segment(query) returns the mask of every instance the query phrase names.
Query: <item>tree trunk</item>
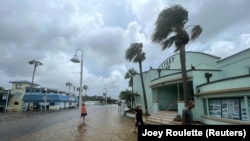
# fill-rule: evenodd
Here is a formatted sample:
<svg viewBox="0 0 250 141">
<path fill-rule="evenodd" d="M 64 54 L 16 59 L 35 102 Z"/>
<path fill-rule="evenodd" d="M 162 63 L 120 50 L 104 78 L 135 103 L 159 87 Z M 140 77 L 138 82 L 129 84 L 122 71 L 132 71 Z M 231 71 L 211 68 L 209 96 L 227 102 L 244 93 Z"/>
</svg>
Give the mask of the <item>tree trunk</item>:
<svg viewBox="0 0 250 141">
<path fill-rule="evenodd" d="M 136 108 L 135 98 L 135 94 L 133 95 L 132 104 L 132 108 Z M 132 84 L 131 89 L 132 87 L 132 93 L 134 93 L 133 88 L 133 78 L 134 76 L 131 77 Z"/>
<path fill-rule="evenodd" d="M 145 109 L 145 114 L 148 115 L 148 108 L 146 95 L 144 83 L 142 71 L 142 66 L 141 62 L 139 62 L 139 66 L 140 72 L 141 81 L 143 92 L 144 101 Z"/>
<path fill-rule="evenodd" d="M 181 66 L 182 76 L 183 88 L 184 98 L 185 106 L 187 106 L 189 99 L 189 95 L 188 82 L 187 78 L 186 63 L 186 58 L 185 49 L 185 45 L 181 45 L 179 48 L 180 54 L 180 60 Z"/>
<path fill-rule="evenodd" d="M 85 90 L 85 96 L 84 101 L 86 101 L 86 91 L 88 90 Z M 107 94 L 106 95 L 107 97 Z"/>
</svg>

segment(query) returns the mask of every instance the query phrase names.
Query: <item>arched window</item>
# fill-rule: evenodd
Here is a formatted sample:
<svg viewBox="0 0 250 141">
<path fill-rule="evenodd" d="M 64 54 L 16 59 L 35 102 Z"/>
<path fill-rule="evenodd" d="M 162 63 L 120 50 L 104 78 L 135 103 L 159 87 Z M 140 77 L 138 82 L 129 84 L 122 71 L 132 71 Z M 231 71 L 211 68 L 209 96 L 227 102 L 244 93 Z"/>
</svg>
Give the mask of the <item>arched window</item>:
<svg viewBox="0 0 250 141">
<path fill-rule="evenodd" d="M 19 103 L 18 102 L 14 102 L 14 105 L 19 105 Z"/>
</svg>

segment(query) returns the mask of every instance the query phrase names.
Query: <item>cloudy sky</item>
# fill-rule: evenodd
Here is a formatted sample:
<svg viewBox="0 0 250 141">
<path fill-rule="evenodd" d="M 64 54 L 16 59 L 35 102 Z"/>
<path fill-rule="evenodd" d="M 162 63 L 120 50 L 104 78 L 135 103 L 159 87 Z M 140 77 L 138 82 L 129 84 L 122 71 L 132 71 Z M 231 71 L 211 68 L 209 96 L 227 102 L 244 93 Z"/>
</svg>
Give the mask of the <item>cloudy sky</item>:
<svg viewBox="0 0 250 141">
<path fill-rule="evenodd" d="M 154 30 L 154 25 L 157 17 L 161 10 L 176 4 L 181 4 L 189 13 L 189 20 L 187 25 L 198 24 L 204 29 L 201 35 L 197 40 L 191 42 L 186 46 L 186 50 L 203 52 L 218 56 L 223 58 L 250 47 L 250 19 L 249 0 L 221 0 L 217 1 L 205 0 L 132 0 L 20 0 L 0 0 L 0 86 L 10 88 L 10 81 L 32 80 L 32 74 L 34 66 L 30 65 L 29 61 L 35 59 L 43 63 L 43 65 L 38 67 L 35 74 L 34 82 L 43 87 L 57 88 L 63 90 L 68 90 L 65 83 L 70 82 L 77 87 L 79 87 L 80 79 L 80 64 L 73 63 L 69 60 L 74 56 L 76 49 L 83 49 L 83 85 L 88 85 L 89 88 L 88 95 L 101 95 L 107 87 L 109 97 L 118 98 L 120 91 L 128 89 L 128 80 L 124 79 L 125 74 L 129 69 L 133 68 L 139 72 L 138 64 L 128 62 L 125 58 L 125 52 L 131 43 L 138 42 L 143 43 L 143 50 L 146 54 L 146 59 L 143 63 L 143 71 L 147 71 L 150 66 L 157 68 L 165 59 L 174 54 L 173 49 L 169 49 L 162 51 L 160 45 L 151 42 L 151 36 Z M 77 56 L 81 57 L 81 52 L 77 52 Z"/>
</svg>

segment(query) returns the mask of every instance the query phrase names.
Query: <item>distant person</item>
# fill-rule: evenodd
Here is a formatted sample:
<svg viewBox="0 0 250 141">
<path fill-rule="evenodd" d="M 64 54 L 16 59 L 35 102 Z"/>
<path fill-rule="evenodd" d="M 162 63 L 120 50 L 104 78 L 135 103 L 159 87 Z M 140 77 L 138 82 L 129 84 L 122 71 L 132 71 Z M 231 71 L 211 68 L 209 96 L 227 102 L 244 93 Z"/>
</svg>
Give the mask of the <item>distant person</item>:
<svg viewBox="0 0 250 141">
<path fill-rule="evenodd" d="M 81 118 L 83 118 L 83 122 L 85 122 L 85 116 L 87 116 L 87 109 L 85 103 L 83 103 L 81 107 Z"/>
<path fill-rule="evenodd" d="M 183 109 L 182 114 L 182 125 L 194 125 L 193 115 L 192 110 L 195 106 L 196 105 L 192 102 L 194 101 L 189 101 L 189 102 L 186 108 Z"/>
<path fill-rule="evenodd" d="M 141 124 L 139 125 L 144 125 L 143 116 L 143 112 L 141 106 L 142 105 L 137 105 L 135 111 L 135 126 L 134 131 L 135 133 L 139 123 Z"/>
<path fill-rule="evenodd" d="M 119 101 L 118 104 L 118 112 L 121 112 L 121 101 Z"/>
</svg>

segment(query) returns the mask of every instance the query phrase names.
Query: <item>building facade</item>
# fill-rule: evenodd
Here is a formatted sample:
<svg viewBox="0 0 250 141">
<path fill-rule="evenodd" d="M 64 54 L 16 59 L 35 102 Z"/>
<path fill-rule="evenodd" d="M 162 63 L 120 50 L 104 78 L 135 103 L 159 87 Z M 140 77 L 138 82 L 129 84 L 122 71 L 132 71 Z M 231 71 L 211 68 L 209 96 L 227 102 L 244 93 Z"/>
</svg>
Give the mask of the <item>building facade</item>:
<svg viewBox="0 0 250 141">
<path fill-rule="evenodd" d="M 6 111 L 9 101 L 10 97 L 10 90 L 6 89 L 5 89 L 2 87 L 0 87 L 0 112 L 2 112 Z"/>
<path fill-rule="evenodd" d="M 26 110 L 27 110 L 28 106 L 28 103 L 34 109 L 55 109 L 72 108 L 77 106 L 79 101 L 78 97 L 74 94 L 72 93 L 68 93 L 64 91 L 61 91 L 56 89 L 39 87 L 39 85 L 34 83 L 32 89 L 31 88 L 31 83 L 28 81 L 13 81 L 9 82 L 12 83 L 12 87 L 11 94 L 14 96 L 10 99 L 9 106 L 9 110 L 15 111 Z"/>
<path fill-rule="evenodd" d="M 186 65 L 189 91 L 188 95 L 191 100 L 195 101 L 196 106 L 193 110 L 194 116 L 194 120 L 202 122 L 206 124 L 250 124 L 250 52 L 250 48 L 223 59 L 219 57 L 199 52 L 192 52 L 190 51 L 186 52 Z M 184 100 L 180 59 L 179 53 L 171 56 L 162 62 L 157 69 L 151 69 L 143 73 L 148 105 L 148 109 L 149 113 L 154 113 L 163 110 L 168 110 L 177 111 L 181 116 L 184 106 Z M 136 102 L 144 105 L 140 76 L 136 75 L 133 79 L 134 81 L 133 85 L 134 91 L 142 95 L 136 99 Z"/>
</svg>

